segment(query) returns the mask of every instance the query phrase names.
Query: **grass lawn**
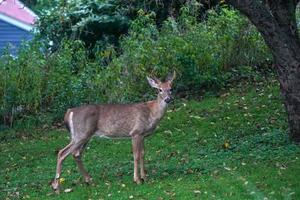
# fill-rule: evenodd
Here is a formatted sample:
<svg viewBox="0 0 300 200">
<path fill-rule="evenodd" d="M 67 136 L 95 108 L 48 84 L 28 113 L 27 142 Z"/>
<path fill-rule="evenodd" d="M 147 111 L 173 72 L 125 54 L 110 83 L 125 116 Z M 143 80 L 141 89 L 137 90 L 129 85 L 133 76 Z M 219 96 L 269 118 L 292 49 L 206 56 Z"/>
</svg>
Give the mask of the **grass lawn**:
<svg viewBox="0 0 300 200">
<path fill-rule="evenodd" d="M 67 158 L 63 166 L 63 178 L 62 191 L 60 195 L 54 194 L 49 185 L 49 181 L 55 176 L 56 158 L 56 152 L 69 143 L 69 136 L 66 130 L 62 129 L 46 130 L 8 130 L 0 132 L 0 199 L 300 199 L 300 147 L 289 140 L 286 133 L 287 129 L 286 115 L 279 94 L 278 86 L 276 81 L 267 81 L 254 87 L 246 86 L 230 90 L 219 97 L 208 97 L 201 101 L 179 100 L 173 104 L 154 135 L 146 139 L 146 163 L 148 179 L 143 185 L 134 185 L 133 180 L 133 159 L 130 140 L 112 140 L 93 138 L 89 144 L 83 158 L 85 164 L 93 179 L 93 184 L 85 185 L 72 158 Z M 63 191 L 71 188 L 70 192 Z"/>
</svg>

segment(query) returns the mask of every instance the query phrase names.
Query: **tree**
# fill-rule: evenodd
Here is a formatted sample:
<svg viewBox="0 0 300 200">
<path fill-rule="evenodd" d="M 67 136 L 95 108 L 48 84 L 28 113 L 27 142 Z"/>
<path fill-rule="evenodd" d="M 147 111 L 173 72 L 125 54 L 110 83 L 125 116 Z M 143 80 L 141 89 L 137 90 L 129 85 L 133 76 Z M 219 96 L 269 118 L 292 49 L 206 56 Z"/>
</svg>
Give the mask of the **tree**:
<svg viewBox="0 0 300 200">
<path fill-rule="evenodd" d="M 300 142 L 300 44 L 295 14 L 297 5 L 300 0 L 261 0 L 263 1 L 255 0 L 227 0 L 228 3 L 237 9 L 243 14 L 248 17 L 250 21 L 254 24 L 262 35 L 266 43 L 270 49 L 274 59 L 275 66 L 280 84 L 281 95 L 283 96 L 285 107 L 288 115 L 288 119 L 290 130 L 290 136 L 295 142 Z"/>
<path fill-rule="evenodd" d="M 73 1 L 57 0 L 52 2 L 54 4 L 49 7 L 44 7 L 40 12 L 38 24 L 39 36 L 45 42 L 51 44 L 51 50 L 54 51 L 58 49 L 62 43 L 63 40 L 82 40 L 91 57 L 93 57 L 95 52 L 104 50 L 109 46 L 118 46 L 119 38 L 126 33 L 129 25 L 129 19 L 126 15 L 126 8 L 122 7 L 119 2 L 110 0 L 104 1 L 83 0 Z M 44 4 L 40 4 L 36 6 L 40 6 L 43 7 Z"/>
<path fill-rule="evenodd" d="M 86 47 L 92 54 L 100 50 L 105 50 L 109 46 L 113 46 L 118 47 L 120 37 L 127 33 L 131 20 L 137 19 L 139 10 L 143 10 L 150 13 L 152 11 L 156 13 L 156 25 L 161 26 L 166 19 L 170 16 L 176 17 L 180 15 L 180 10 L 183 5 L 192 4 L 201 4 L 199 15 L 199 20 L 205 16 L 206 10 L 218 4 L 218 0 L 213 0 L 209 1 L 203 0 L 196 0 L 192 1 L 188 0 L 181 0 L 177 1 L 173 0 L 151 0 L 147 1 L 141 0 L 100 0 L 79 0 L 75 1 L 57 0 L 50 1 L 44 0 L 23 0 L 26 4 L 36 11 L 39 15 L 38 29 L 40 32 L 40 36 L 44 41 L 53 43 L 51 50 L 57 50 L 64 39 L 78 39 L 84 41 Z"/>
</svg>

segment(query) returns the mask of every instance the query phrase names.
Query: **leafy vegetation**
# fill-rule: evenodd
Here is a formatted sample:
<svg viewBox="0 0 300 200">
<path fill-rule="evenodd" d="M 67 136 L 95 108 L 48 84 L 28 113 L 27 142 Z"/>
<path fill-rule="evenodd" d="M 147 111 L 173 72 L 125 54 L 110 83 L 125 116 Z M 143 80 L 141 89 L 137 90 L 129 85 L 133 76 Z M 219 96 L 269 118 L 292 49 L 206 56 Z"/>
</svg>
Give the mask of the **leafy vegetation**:
<svg viewBox="0 0 300 200">
<path fill-rule="evenodd" d="M 117 45 L 120 35 L 126 33 L 128 28 L 129 20 L 125 13 L 125 9 L 119 6 L 120 2 L 116 1 L 72 1 L 68 2 L 64 1 L 56 1 L 55 6 L 53 6 L 49 9 L 46 9 L 40 14 L 38 27 L 40 38 L 53 44 L 49 46 L 52 50 L 56 50 L 64 39 L 79 39 L 84 41 L 86 47 L 91 53 L 99 48 L 104 48 L 109 45 Z"/>
<path fill-rule="evenodd" d="M 155 22 L 159 26 L 170 16 L 177 17 L 179 16 L 181 7 L 186 6 L 193 7 L 193 14 L 199 21 L 205 18 L 206 12 L 210 7 L 218 4 L 218 1 L 207 2 L 202 0 L 197 0 L 189 1 L 185 0 L 175 1 L 159 1 L 153 0 L 145 1 L 137 0 L 133 1 L 107 0 L 99 0 L 95 1 L 87 0 L 68 1 L 56 0 L 51 1 L 39 0 L 25 0 L 24 2 L 36 11 L 40 17 L 38 29 L 41 32 L 40 37 L 47 41 L 52 43 L 51 49 L 56 50 L 60 45 L 61 41 L 67 38 L 70 39 L 79 39 L 85 42 L 85 46 L 89 51 L 90 55 L 92 55 L 98 50 L 111 45 L 118 49 L 119 45 L 118 43 L 120 36 L 127 33 L 129 22 L 137 18 L 139 10 L 143 10 L 146 12 L 155 12 L 156 14 Z"/>
<path fill-rule="evenodd" d="M 146 164 L 149 176 L 147 182 L 140 186 L 133 184 L 132 178 L 133 168 L 132 169 L 131 140 L 106 140 L 94 138 L 89 145 L 84 156 L 84 161 L 93 178 L 93 185 L 85 186 L 72 158 L 68 158 L 64 164 L 63 177 L 63 192 L 58 196 L 53 193 L 48 183 L 54 176 L 56 163 L 56 151 L 68 143 L 69 137 L 65 130 L 52 130 L 38 129 L 27 131 L 15 131 L 11 129 L 1 135 L 1 152 L 0 191 L 1 198 L 14 199 L 18 198 L 27 199 L 50 199 L 54 198 L 65 199 L 197 199 L 265 199 L 296 199 L 300 198 L 300 193 L 298 181 L 300 147 L 289 140 L 286 133 L 287 126 L 285 113 L 279 97 L 278 82 L 272 79 L 267 81 L 257 83 L 255 89 L 251 86 L 242 84 L 237 88 L 232 89 L 218 97 L 207 98 L 200 102 L 182 99 L 177 101 L 172 105 L 155 134 L 146 140 Z"/>
<path fill-rule="evenodd" d="M 265 69 L 265 65 L 271 60 L 269 53 L 260 36 L 253 27 L 249 26 L 249 22 L 239 15 L 236 11 L 224 8 L 218 13 L 211 11 L 207 20 L 202 23 L 197 23 L 196 19 L 192 16 L 190 8 L 183 8 L 181 17 L 177 20 L 170 18 L 164 23 L 160 32 L 156 27 L 153 19 L 155 15 L 151 13 L 140 12 L 140 17 L 131 24 L 131 30 L 122 43 L 123 54 L 112 62 L 111 66 L 120 65 L 128 72 L 130 80 L 135 79 L 139 77 L 143 78 L 147 73 L 152 73 L 160 75 L 175 68 L 181 77 L 177 81 L 177 91 L 183 91 L 188 90 L 199 91 L 203 90 L 210 91 L 217 91 L 226 86 L 230 81 L 233 82 L 245 78 L 254 78 L 251 75 L 257 74 L 255 66 Z M 138 89 L 135 84 L 130 86 L 136 91 L 144 91 L 145 85 L 138 85 Z"/>
<path fill-rule="evenodd" d="M 193 14 L 194 10 L 190 7 L 182 7 L 179 18 L 168 18 L 159 29 L 155 21 L 155 12 L 148 13 L 141 10 L 138 13 L 139 17 L 131 23 L 128 35 L 122 37 L 120 44 L 121 54 L 117 53 L 113 45 L 97 49 L 93 60 L 89 56 L 89 52 L 83 41 L 65 39 L 61 42 L 61 46 L 54 52 L 49 52 L 47 44 L 37 38 L 29 44 L 25 44 L 19 53 L 18 58 L 14 58 L 6 54 L 0 58 L 0 75 L 1 79 L 0 86 L 0 119 L 5 124 L 17 126 L 32 126 L 59 121 L 67 108 L 87 103 L 116 102 L 131 102 L 148 99 L 153 93 L 147 93 L 149 87 L 145 79 L 146 75 L 155 75 L 163 78 L 168 72 L 176 70 L 178 75 L 176 82 L 177 94 L 183 97 L 193 93 L 198 96 L 208 93 L 216 94 L 225 88 L 242 80 L 258 81 L 265 78 L 264 72 L 270 71 L 269 64 L 271 60 L 269 52 L 261 37 L 253 26 L 249 26 L 249 22 L 235 11 L 225 7 L 218 11 L 210 11 L 206 21 L 199 23 Z"/>
</svg>

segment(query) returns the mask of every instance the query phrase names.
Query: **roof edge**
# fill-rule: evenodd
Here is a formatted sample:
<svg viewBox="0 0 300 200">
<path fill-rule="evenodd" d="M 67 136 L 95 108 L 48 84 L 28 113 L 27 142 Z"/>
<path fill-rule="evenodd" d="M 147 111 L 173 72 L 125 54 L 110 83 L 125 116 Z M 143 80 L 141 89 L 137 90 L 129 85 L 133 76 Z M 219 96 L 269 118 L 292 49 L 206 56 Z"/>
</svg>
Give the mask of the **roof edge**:
<svg viewBox="0 0 300 200">
<path fill-rule="evenodd" d="M 31 31 L 33 28 L 34 27 L 30 25 L 23 22 L 19 21 L 4 14 L 0 13 L 0 19 L 17 27 L 27 31 Z"/>
<path fill-rule="evenodd" d="M 25 5 L 25 4 L 18 0 L 16 0 L 16 3 L 20 5 L 22 6 L 20 7 L 22 7 L 33 16 L 33 17 L 38 18 L 37 13 L 36 15 L 34 11 L 33 11 Z"/>
</svg>

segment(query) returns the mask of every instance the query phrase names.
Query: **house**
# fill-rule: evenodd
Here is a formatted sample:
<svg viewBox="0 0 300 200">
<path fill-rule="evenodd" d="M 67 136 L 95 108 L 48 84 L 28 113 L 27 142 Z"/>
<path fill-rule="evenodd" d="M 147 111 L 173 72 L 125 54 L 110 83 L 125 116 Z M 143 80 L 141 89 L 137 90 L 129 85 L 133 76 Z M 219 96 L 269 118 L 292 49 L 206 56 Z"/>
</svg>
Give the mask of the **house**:
<svg viewBox="0 0 300 200">
<path fill-rule="evenodd" d="M 23 3 L 18 0 L 0 0 L 0 55 L 2 54 L 4 49 L 9 45 L 11 54 L 16 55 L 18 47 L 21 45 L 22 41 L 32 39 L 33 37 L 32 29 L 37 19 L 37 15 L 23 4 Z"/>
</svg>

